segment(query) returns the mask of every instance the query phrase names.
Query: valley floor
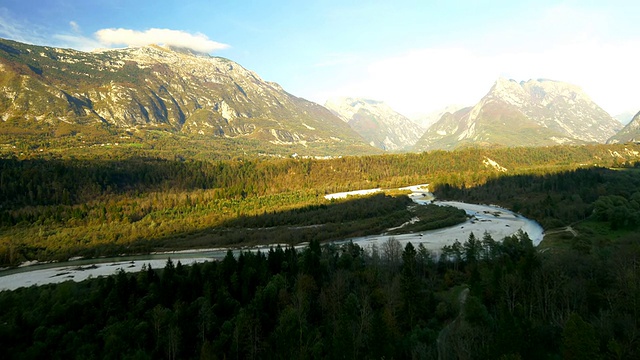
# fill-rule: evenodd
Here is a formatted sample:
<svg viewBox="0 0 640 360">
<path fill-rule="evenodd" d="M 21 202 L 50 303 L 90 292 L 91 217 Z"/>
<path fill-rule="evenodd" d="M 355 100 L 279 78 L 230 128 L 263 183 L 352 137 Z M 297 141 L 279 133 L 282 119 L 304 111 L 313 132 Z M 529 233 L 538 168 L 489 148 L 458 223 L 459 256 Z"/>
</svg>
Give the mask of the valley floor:
<svg viewBox="0 0 640 360">
<path fill-rule="evenodd" d="M 392 238 L 399 241 L 403 247 L 410 242 L 415 245 L 422 243 L 428 250 L 437 253 L 446 245 L 452 245 L 456 240 L 462 243 L 468 239 L 472 232 L 479 240 L 485 232 L 491 235 L 493 239 L 501 239 L 514 234 L 521 230 L 527 233 L 534 245 L 539 245 L 544 235 L 542 227 L 537 223 L 508 210 L 492 205 L 482 205 L 448 201 L 433 201 L 434 205 L 453 206 L 464 210 L 470 218 L 467 222 L 451 227 L 421 232 L 395 235 L 385 234 L 346 239 L 334 243 L 339 244 L 351 241 L 368 250 L 375 243 L 378 247 Z M 13 290 L 24 286 L 39 285 L 69 281 L 82 281 L 89 278 L 114 274 L 121 269 L 127 272 L 139 272 L 144 264 L 149 264 L 155 269 L 163 267 L 169 258 L 187 265 L 196 262 L 212 261 L 223 258 L 227 252 L 227 247 L 218 249 L 194 250 L 106 259 L 90 259 L 71 261 L 64 264 L 49 264 L 18 268 L 0 274 L 0 290 Z M 433 198 L 431 194 L 423 190 L 426 186 L 409 187 L 413 191 L 410 197 L 418 204 L 431 203 Z M 245 249 L 254 251 L 259 250 L 268 251 L 268 247 Z"/>
</svg>

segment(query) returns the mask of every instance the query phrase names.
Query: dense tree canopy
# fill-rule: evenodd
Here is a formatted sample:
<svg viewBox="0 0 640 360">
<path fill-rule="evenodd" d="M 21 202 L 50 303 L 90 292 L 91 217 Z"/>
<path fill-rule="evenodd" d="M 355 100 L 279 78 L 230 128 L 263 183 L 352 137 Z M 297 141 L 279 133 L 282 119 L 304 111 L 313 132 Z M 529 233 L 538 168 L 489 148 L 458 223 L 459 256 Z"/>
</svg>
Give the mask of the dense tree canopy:
<svg viewBox="0 0 640 360">
<path fill-rule="evenodd" d="M 148 267 L 136 275 L 119 272 L 116 276 L 0 292 L 0 347 L 5 358 L 205 358 L 468 358 L 491 359 L 586 358 L 640 358 L 638 340 L 640 285 L 638 233 L 640 181 L 635 167 L 611 153 L 625 148 L 596 146 L 537 149 L 477 150 L 323 160 L 293 159 L 202 161 L 140 157 L 113 159 L 0 159 L 0 262 L 12 265 L 28 259 L 64 259 L 73 254 L 90 255 L 228 244 L 309 242 L 308 248 L 276 247 L 265 253 L 228 254 L 222 261 L 186 266 L 169 261 L 163 270 Z M 363 248 L 353 244 L 321 246 L 320 242 L 350 235 L 384 231 L 414 216 L 429 216 L 431 221 L 445 223 L 462 215 L 454 209 L 412 209 L 408 197 L 380 194 L 363 198 L 330 201 L 323 198 L 324 193 L 362 188 L 395 187 L 428 182 L 439 197 L 503 205 L 541 222 L 547 231 L 544 250 L 534 248 L 525 232 L 499 240 L 480 233 L 442 249 L 441 257 L 428 252 L 422 244 L 403 245 L 392 239 L 383 245 Z M 506 174 L 482 164 L 487 156 L 508 169 Z M 618 166 L 618 170 L 588 166 L 596 158 L 600 166 Z"/>
<path fill-rule="evenodd" d="M 500 241 L 473 235 L 458 248 L 448 248 L 439 259 L 422 247 L 408 243 L 404 248 L 392 239 L 381 247 L 362 248 L 354 244 L 320 246 L 315 240 L 304 250 L 276 247 L 265 253 L 243 253 L 236 258 L 229 252 L 222 261 L 184 266 L 169 260 L 162 271 L 148 268 L 137 274 L 120 273 L 110 277 L 0 292 L 0 345 L 6 359 L 55 358 L 362 358 L 525 358 L 637 358 L 640 354 L 635 335 L 640 319 L 637 304 L 640 274 L 635 264 L 640 256 L 638 244 L 608 246 L 591 255 L 575 250 L 552 256 L 538 253 L 524 232 Z"/>
</svg>

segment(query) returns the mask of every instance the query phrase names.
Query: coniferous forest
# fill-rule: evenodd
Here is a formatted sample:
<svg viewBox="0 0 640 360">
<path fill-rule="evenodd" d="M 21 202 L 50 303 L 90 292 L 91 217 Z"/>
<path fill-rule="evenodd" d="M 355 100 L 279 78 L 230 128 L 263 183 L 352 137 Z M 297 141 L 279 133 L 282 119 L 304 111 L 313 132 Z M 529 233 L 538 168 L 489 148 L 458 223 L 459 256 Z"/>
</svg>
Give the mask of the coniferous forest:
<svg viewBox="0 0 640 360">
<path fill-rule="evenodd" d="M 5 267 L 29 260 L 63 260 L 75 255 L 94 256 L 181 248 L 277 243 L 286 244 L 261 253 L 245 252 L 235 258 L 230 251 L 223 260 L 186 266 L 170 260 L 163 269 L 146 268 L 141 272 L 87 280 L 0 292 L 0 345 L 5 359 L 59 358 L 204 359 L 259 358 L 573 359 L 627 359 L 640 357 L 639 327 L 640 271 L 639 267 L 640 181 L 633 145 L 540 148 L 491 149 L 315 160 L 305 159 L 246 159 L 200 161 L 144 156 L 103 159 L 41 158 L 0 160 L 0 259 Z M 438 198 L 500 205 L 538 221 L 547 231 L 543 242 L 535 248 L 525 232 L 499 240 L 482 233 L 445 247 L 439 257 L 418 243 L 404 246 L 392 238 L 382 245 L 362 248 L 352 243 L 337 245 L 328 241 L 381 232 L 417 216 L 404 192 L 396 190 L 353 199 L 326 201 L 325 193 L 376 187 L 391 189 L 426 182 Z M 455 219 L 460 214 L 446 209 L 429 220 Z M 487 157 L 500 164 L 506 172 L 482 163 Z M 296 249 L 290 245 L 309 241 L 308 247 Z"/>
<path fill-rule="evenodd" d="M 499 241 L 480 235 L 447 250 L 447 258 L 436 259 L 421 246 L 402 245 L 393 240 L 367 251 L 354 244 L 321 247 L 316 240 L 301 252 L 291 248 L 275 248 L 266 253 L 244 253 L 235 259 L 230 252 L 223 260 L 186 267 L 169 261 L 162 270 L 148 268 L 137 274 L 124 274 L 77 283 L 71 282 L 0 293 L 0 341 L 5 359 L 132 358 L 205 358 L 315 358 L 530 359 L 551 358 L 584 359 L 610 358 L 629 359 L 640 356 L 637 339 L 640 272 L 637 266 L 640 248 L 630 243 L 604 246 L 590 252 L 577 248 L 554 254 L 539 253 L 524 233 Z"/>
</svg>

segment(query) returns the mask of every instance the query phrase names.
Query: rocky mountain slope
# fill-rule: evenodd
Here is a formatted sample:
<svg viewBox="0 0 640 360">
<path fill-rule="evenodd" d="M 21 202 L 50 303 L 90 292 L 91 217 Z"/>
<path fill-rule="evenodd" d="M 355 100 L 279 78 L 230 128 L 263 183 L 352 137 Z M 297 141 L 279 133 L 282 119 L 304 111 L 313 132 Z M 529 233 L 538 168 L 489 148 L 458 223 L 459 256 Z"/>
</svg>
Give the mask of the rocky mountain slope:
<svg viewBox="0 0 640 360">
<path fill-rule="evenodd" d="M 615 135 L 608 140 L 608 143 L 615 143 L 636 142 L 640 142 L 640 112 L 638 112 L 626 126 Z"/>
<path fill-rule="evenodd" d="M 161 130 L 169 133 L 231 139 L 251 139 L 274 146 L 314 149 L 332 149 L 347 153 L 375 153 L 354 130 L 322 106 L 287 93 L 276 83 L 264 81 L 255 73 L 228 59 L 157 46 L 88 52 L 28 45 L 0 39 L 0 126 L 36 127 L 43 124 L 68 124 L 106 127 L 110 129 L 132 131 Z"/>
<path fill-rule="evenodd" d="M 346 98 L 334 98 L 327 101 L 324 106 L 346 122 L 371 145 L 381 149 L 391 151 L 406 150 L 411 148 L 420 138 L 424 132 L 424 129 L 410 120 L 406 117 L 396 112 L 383 102 L 374 100 L 354 98 Z"/>
<path fill-rule="evenodd" d="M 548 80 L 532 80 L 521 82 L 499 78 L 486 96 L 481 99 L 475 106 L 446 114 L 435 124 L 431 126 L 416 145 L 414 150 L 449 149 L 465 146 L 544 146 L 560 144 L 603 143 L 621 128 L 621 124 L 597 105 L 578 87 L 570 84 Z"/>
</svg>

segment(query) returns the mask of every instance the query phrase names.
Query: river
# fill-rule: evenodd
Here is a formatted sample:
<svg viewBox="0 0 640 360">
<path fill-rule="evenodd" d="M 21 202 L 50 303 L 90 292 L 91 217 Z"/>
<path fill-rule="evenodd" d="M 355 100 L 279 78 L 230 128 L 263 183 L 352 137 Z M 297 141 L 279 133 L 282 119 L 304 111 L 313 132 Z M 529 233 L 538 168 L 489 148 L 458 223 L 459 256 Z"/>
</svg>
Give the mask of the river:
<svg viewBox="0 0 640 360">
<path fill-rule="evenodd" d="M 351 241 L 366 249 L 373 244 L 381 245 L 392 237 L 399 241 L 403 246 L 410 241 L 415 245 L 421 243 L 429 250 L 437 252 L 444 246 L 452 244 L 457 240 L 464 243 L 472 232 L 480 240 L 486 231 L 496 240 L 500 240 L 521 230 L 528 234 L 535 246 L 542 241 L 544 235 L 542 227 L 538 223 L 506 209 L 491 205 L 483 205 L 444 201 L 435 201 L 427 189 L 427 185 L 417 185 L 412 187 L 404 188 L 412 191 L 410 197 L 418 204 L 430 203 L 453 206 L 465 210 L 470 220 L 452 227 L 422 232 L 397 235 L 377 235 L 340 240 L 334 243 L 343 243 Z M 0 271 L 0 290 L 13 290 L 21 287 L 57 283 L 70 280 L 75 281 L 82 281 L 92 277 L 112 275 L 121 269 L 127 272 L 139 272 L 145 263 L 155 269 L 163 268 L 170 257 L 175 262 L 179 261 L 184 265 L 221 259 L 227 254 L 228 248 L 215 248 L 217 249 L 190 250 L 142 255 L 89 259 L 79 259 L 66 262 L 31 265 Z M 236 254 L 241 251 L 267 251 L 273 245 L 233 250 Z M 340 196 L 348 196 L 354 193 L 341 193 Z M 299 244 L 298 249 L 305 246 Z"/>
</svg>

